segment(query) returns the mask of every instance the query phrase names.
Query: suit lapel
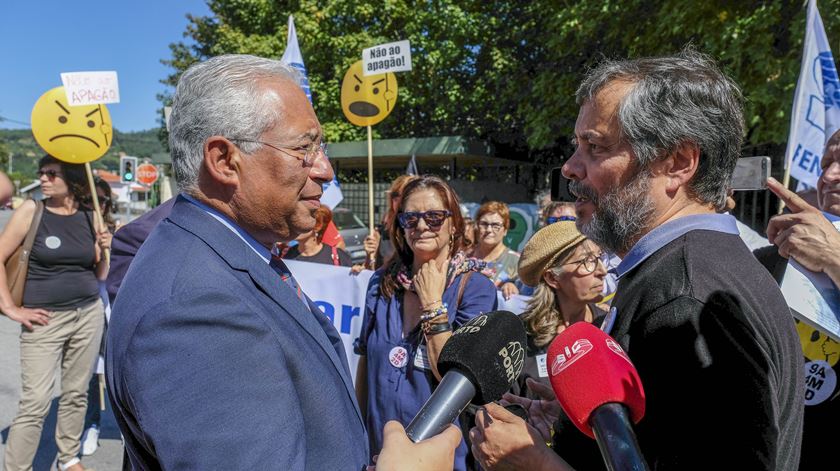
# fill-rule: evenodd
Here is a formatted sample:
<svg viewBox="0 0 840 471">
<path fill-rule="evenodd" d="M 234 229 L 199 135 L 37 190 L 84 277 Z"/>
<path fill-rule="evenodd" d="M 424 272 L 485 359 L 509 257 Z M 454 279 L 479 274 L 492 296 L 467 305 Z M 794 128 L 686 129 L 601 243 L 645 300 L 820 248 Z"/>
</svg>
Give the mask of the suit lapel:
<svg viewBox="0 0 840 471">
<path fill-rule="evenodd" d="M 352 383 L 346 358 L 343 352 L 343 343 L 332 324 L 319 308 L 307 299 L 301 300 L 293 289 L 283 282 L 279 276 L 267 263 L 263 266 L 247 269 L 253 281 L 308 332 L 327 354 L 334 367 L 340 375 L 360 420 L 362 420 L 362 416 L 355 399 L 355 389 Z M 334 343 L 337 338 L 338 346 Z M 320 315 L 321 319 L 315 317 Z"/>
<path fill-rule="evenodd" d="M 359 418 L 364 423 L 361 413 L 355 400 L 355 390 L 350 377 L 346 358 L 343 354 L 343 343 L 336 347 L 325 329 L 315 316 L 322 315 L 320 309 L 309 301 L 303 301 L 280 277 L 277 273 L 242 240 L 235 234 L 200 208 L 180 196 L 169 217 L 170 221 L 206 242 L 231 268 L 248 273 L 252 281 L 277 304 L 280 309 L 285 312 L 304 329 L 323 350 L 342 379 Z M 334 336 L 340 338 L 336 332 Z M 334 329 L 330 323 L 329 328 Z"/>
</svg>

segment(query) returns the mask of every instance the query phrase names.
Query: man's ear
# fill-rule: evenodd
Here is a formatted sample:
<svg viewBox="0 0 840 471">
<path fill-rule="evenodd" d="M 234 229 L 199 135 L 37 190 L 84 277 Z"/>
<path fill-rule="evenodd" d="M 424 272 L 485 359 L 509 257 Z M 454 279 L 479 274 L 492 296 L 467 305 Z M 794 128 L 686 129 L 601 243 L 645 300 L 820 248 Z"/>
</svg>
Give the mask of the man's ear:
<svg viewBox="0 0 840 471">
<path fill-rule="evenodd" d="M 224 137 L 220 136 L 212 136 L 205 140 L 203 166 L 207 176 L 218 184 L 226 186 L 238 186 L 242 155 L 240 151 L 231 141 Z"/>
<path fill-rule="evenodd" d="M 699 166 L 700 150 L 696 144 L 692 143 L 681 143 L 673 153 L 661 162 L 660 173 L 667 178 L 666 191 L 671 192 L 676 192 L 680 187 L 684 187 L 688 182 L 692 180 Z"/>
</svg>

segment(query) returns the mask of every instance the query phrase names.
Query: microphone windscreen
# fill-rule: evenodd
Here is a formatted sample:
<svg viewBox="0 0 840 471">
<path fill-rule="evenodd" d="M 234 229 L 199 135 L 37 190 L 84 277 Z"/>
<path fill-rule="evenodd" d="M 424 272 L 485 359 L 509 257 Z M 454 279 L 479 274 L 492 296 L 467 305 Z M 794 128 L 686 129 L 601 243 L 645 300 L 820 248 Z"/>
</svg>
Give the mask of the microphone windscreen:
<svg viewBox="0 0 840 471">
<path fill-rule="evenodd" d="M 645 395 L 638 373 L 627 355 L 615 340 L 593 325 L 585 322 L 577 322 L 558 334 L 549 347 L 547 355 L 547 362 L 551 384 L 561 406 L 577 428 L 590 437 L 595 438 L 589 420 L 592 413 L 600 406 L 607 403 L 621 403 L 628 408 L 631 420 L 636 424 L 645 414 Z"/>
<path fill-rule="evenodd" d="M 494 311 L 476 317 L 459 327 L 445 344 L 439 356 L 437 367 L 441 376 L 451 369 L 456 369 L 466 376 L 476 388 L 476 394 L 471 403 L 482 405 L 498 400 L 505 393 L 520 374 L 522 370 L 526 353 L 527 339 L 523 323 L 515 314 L 507 311 Z"/>
</svg>

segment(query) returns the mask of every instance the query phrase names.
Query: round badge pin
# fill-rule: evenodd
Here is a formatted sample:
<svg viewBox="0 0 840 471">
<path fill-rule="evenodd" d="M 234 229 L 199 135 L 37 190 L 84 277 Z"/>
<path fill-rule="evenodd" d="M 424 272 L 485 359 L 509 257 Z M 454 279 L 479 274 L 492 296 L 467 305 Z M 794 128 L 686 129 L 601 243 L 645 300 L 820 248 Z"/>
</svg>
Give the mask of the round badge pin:
<svg viewBox="0 0 840 471">
<path fill-rule="evenodd" d="M 407 363 L 408 359 L 408 353 L 405 347 L 397 346 L 392 348 L 389 354 L 389 360 L 392 365 L 396 368 L 400 368 L 404 367 Z"/>
<path fill-rule="evenodd" d="M 61 239 L 55 236 L 48 236 L 45 240 L 45 244 L 47 248 L 52 249 L 58 249 L 61 245 Z"/>
<path fill-rule="evenodd" d="M 822 360 L 817 360 L 804 363 L 805 373 L 805 406 L 811 406 L 819 404 L 829 399 L 835 390 L 837 383 L 837 376 L 829 363 Z"/>
</svg>

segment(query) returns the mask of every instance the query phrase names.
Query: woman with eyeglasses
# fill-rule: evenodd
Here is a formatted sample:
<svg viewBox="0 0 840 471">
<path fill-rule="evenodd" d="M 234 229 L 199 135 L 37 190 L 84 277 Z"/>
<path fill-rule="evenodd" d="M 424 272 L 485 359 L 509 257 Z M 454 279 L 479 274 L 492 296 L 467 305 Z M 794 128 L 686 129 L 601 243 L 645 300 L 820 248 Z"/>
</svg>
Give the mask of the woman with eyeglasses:
<svg viewBox="0 0 840 471">
<path fill-rule="evenodd" d="M 547 349 L 556 336 L 574 323 L 587 322 L 599 325 L 612 322 L 609 315 L 595 305 L 601 300 L 606 268 L 604 264 L 605 256 L 600 248 L 578 231 L 574 221 L 561 221 L 547 225 L 536 232 L 523 249 L 519 267 L 520 280 L 537 288 L 521 317 L 524 323 L 528 337 L 528 346 L 522 372 L 511 389 L 512 396 L 505 394 L 505 400 L 525 407 L 532 419 L 554 425 L 550 427 L 537 427 L 542 439 L 551 445 L 559 456 L 569 456 L 568 450 L 588 450 L 592 453 L 599 453 L 596 442 L 579 431 L 560 408 L 555 409 L 559 416 L 546 416 L 541 400 L 555 399 L 549 379 L 550 365 L 546 358 Z M 562 431 L 563 441 L 553 439 L 555 432 Z M 571 467 L 581 468 L 570 462 Z"/>
<path fill-rule="evenodd" d="M 508 206 L 504 203 L 496 201 L 490 201 L 481 205 L 475 216 L 476 226 L 472 254 L 475 258 L 486 262 L 491 274 L 491 279 L 506 299 L 520 293 L 517 284 L 518 277 L 517 268 L 521 254 L 504 246 L 504 240 L 510 225 L 510 212 Z"/>
<path fill-rule="evenodd" d="M 355 343 L 355 352 L 360 355 L 356 376 L 359 403 L 366 416 L 372 454 L 378 454 L 382 446 L 382 429 L 387 420 L 396 420 L 407 426 L 421 408 L 440 379 L 436 364 L 442 347 L 460 325 L 478 315 L 496 309 L 496 290 L 488 277 L 474 273 L 482 268 L 481 262 L 469 258 L 461 251 L 464 223 L 454 191 L 441 179 L 430 175 L 411 180 L 404 188 L 396 216 L 397 223 L 390 226 L 390 235 L 397 252 L 383 268 L 375 272 L 369 284 L 360 336 Z M 467 446 L 462 442 L 456 452 L 455 470 L 466 470 Z"/>
<path fill-rule="evenodd" d="M 61 387 L 55 436 L 60 470 L 83 470 L 78 455 L 87 401 L 87 388 L 91 375 L 91 367 L 99 350 L 104 318 L 103 304 L 100 298 L 98 280 L 105 280 L 109 265 L 101 253 L 110 245 L 110 235 L 105 227 L 97 231 L 93 213 L 80 204 L 84 196 L 89 190 L 83 166 L 61 162 L 49 155 L 39 161 L 39 173 L 44 202 L 27 201 L 16 211 L 0 236 L 0 258 L 5 262 L 24 241 L 39 206 L 43 203 L 43 210 L 29 258 L 22 305 L 16 305 L 8 288 L 5 271 L 0 270 L 0 312 L 21 324 L 20 347 L 22 390 L 18 413 L 10 428 L 5 451 L 5 469 L 31 469 L 52 396 L 56 366 L 61 366 Z"/>
<path fill-rule="evenodd" d="M 574 221 L 560 221 L 545 227 L 536 232 L 523 249 L 518 269 L 521 281 L 536 288 L 521 317 L 526 326 L 529 342 L 528 354 L 522 374 L 518 381 L 520 395 L 536 397 L 525 382 L 530 378 L 550 388 L 545 355 L 551 341 L 568 326 L 577 322 L 593 322 L 604 317 L 606 313 L 596 305 L 603 299 L 604 280 L 607 273 L 604 251 L 578 231 Z"/>
</svg>

